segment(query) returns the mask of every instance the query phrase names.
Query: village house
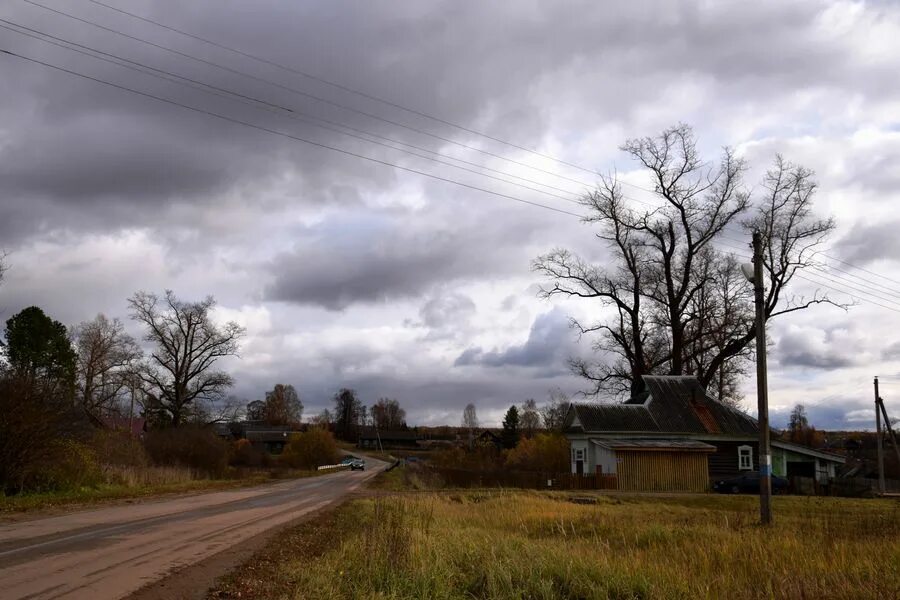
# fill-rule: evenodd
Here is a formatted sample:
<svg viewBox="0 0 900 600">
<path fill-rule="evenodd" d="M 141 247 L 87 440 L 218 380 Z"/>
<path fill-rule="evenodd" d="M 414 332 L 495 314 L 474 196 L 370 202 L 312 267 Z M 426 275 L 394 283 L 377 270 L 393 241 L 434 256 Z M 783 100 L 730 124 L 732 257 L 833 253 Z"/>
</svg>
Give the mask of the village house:
<svg viewBox="0 0 900 600">
<path fill-rule="evenodd" d="M 413 449 L 419 446 L 420 437 L 415 431 L 390 431 L 378 430 L 374 427 L 369 426 L 361 428 L 358 438 L 357 445 L 360 448 L 367 448 L 376 449 L 380 448 L 401 449 Z"/>
<path fill-rule="evenodd" d="M 643 376 L 647 391 L 638 396 L 615 404 L 571 404 L 563 430 L 571 445 L 571 472 L 579 474 L 615 475 L 618 489 L 650 491 L 705 491 L 713 480 L 724 479 L 759 469 L 758 437 L 759 429 L 757 420 L 710 397 L 694 376 Z M 835 477 L 837 467 L 845 462 L 843 456 L 774 439 L 771 443 L 773 474 L 785 477 L 809 477 L 823 484 Z"/>
</svg>

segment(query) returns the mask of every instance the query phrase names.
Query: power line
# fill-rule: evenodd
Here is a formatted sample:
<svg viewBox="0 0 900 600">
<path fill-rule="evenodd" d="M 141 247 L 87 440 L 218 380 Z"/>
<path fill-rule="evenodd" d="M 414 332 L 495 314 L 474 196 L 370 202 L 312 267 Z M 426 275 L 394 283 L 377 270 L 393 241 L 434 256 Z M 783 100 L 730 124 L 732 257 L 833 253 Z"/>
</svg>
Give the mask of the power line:
<svg viewBox="0 0 900 600">
<path fill-rule="evenodd" d="M 87 24 L 120 36 L 193 60 L 245 77 L 271 85 L 335 107 L 404 128 L 417 133 L 424 135 L 471 150 L 479 152 L 489 156 L 550 175 L 571 181 L 589 187 L 588 183 L 536 167 L 472 146 L 441 136 L 360 110 L 299 90 L 235 69 L 182 52 L 116 30 L 39 3 L 32 0 L 22 0 L 32 5 L 83 23 Z M 232 52 L 243 55 L 255 60 L 276 66 L 301 75 L 344 89 L 341 85 L 305 73 L 244 52 L 165 25 L 94 0 L 87 0 L 94 3 L 167 29 Z M 363 134 L 388 140 L 392 142 L 411 147 L 430 153 L 446 157 L 457 161 L 476 166 L 481 169 L 498 172 L 507 176 L 525 180 L 543 186 L 559 190 L 569 194 L 576 195 L 576 193 L 560 188 L 554 188 L 545 184 L 500 171 L 475 163 L 452 157 L 433 151 L 381 136 L 323 119 L 321 120 L 335 126 L 357 131 Z M 426 157 L 404 150 L 353 135 L 343 131 L 336 132 L 372 143 L 384 146 L 403 152 L 407 152 L 415 156 L 443 164 L 517 186 L 571 202 L 578 203 L 578 201 L 563 197 L 513 182 L 470 170 L 452 164 Z M 271 106 L 278 106 L 271 103 L 220 88 L 167 72 L 162 72 L 169 75 L 194 82 L 200 85 L 245 98 Z M 892 281 L 894 280 L 852 264 L 848 262 L 821 252 L 822 256 L 870 274 Z M 392 104 L 379 98 L 346 87 L 346 91 L 388 104 Z M 651 193 L 655 193 L 655 191 L 621 180 L 622 184 Z M 396 105 L 395 107 L 430 118 L 434 118 L 424 113 L 419 113 L 415 110 Z M 448 122 L 448 124 L 479 135 L 484 135 L 477 131 L 468 129 Z M 594 171 L 575 165 L 570 165 L 585 171 L 596 174 Z M 861 277 L 844 271 L 846 274 L 864 281 L 868 281 Z M 631 200 L 653 207 L 650 203 L 636 199 Z M 539 155 L 541 154 L 519 146 L 520 149 Z M 559 161 L 553 157 L 545 156 L 547 158 L 566 164 L 565 161 Z M 153 67 L 142 65 L 147 68 L 160 72 L 160 70 Z M 288 111 L 295 112 L 292 108 L 278 107 Z M 136 62 L 118 57 L 122 60 L 133 63 Z M 317 117 L 308 116 L 318 121 Z M 736 240 L 723 236 L 724 239 Z M 485 135 L 489 140 L 494 138 Z M 503 140 L 496 140 L 506 144 Z M 512 144 L 508 144 L 514 147 L 519 147 Z"/>
<path fill-rule="evenodd" d="M 62 72 L 111 87 L 139 95 L 223 120 L 325 149 L 330 150 L 379 164 L 474 190 L 568 215 L 582 219 L 583 215 L 558 208 L 531 201 L 422 171 L 392 163 L 297 136 L 251 123 L 238 119 L 175 101 L 114 83 L 7 50 L 0 49 L 1 53 L 44 66 Z"/>
<path fill-rule="evenodd" d="M 815 265 L 810 265 L 810 268 L 823 274 L 833 280 L 839 281 L 841 285 L 844 285 L 853 289 L 861 289 L 853 286 L 859 286 L 866 292 L 885 301 L 900 305 L 897 297 L 883 292 L 876 288 L 872 288 L 863 285 L 861 286 L 857 282 L 842 276 L 832 274 L 822 268 Z"/>
<path fill-rule="evenodd" d="M 803 275 L 796 273 L 793 275 L 798 278 L 826 288 L 849 296 L 855 300 L 884 308 L 891 311 L 900 313 L 900 309 L 895 308 L 876 302 L 870 298 L 861 298 L 857 295 L 835 287 L 826 284 L 814 279 L 810 279 L 808 275 Z"/>
<path fill-rule="evenodd" d="M 272 108 L 288 112 L 295 112 L 290 108 L 286 107 L 220 87 L 151 66 L 68 40 L 4 19 L 0 18 L 0 28 L 75 52 L 122 67 L 130 69 L 170 81 L 175 78 L 240 98 Z M 128 63 L 135 66 L 131 67 L 120 62 Z M 147 69 L 158 74 L 148 73 Z M 103 56 L 96 56 L 90 53 L 98 54 Z M 25 31 L 20 31 L 14 28 L 18 28 Z"/>
<path fill-rule="evenodd" d="M 535 155 L 597 176 L 597 171 L 587 168 L 490 135 L 415 109 L 410 108 L 374 95 L 274 61 L 188 32 L 177 28 L 105 3 L 98 0 L 86 0 L 92 3 L 108 9 L 204 43 L 289 72 L 378 103 L 429 119 L 458 129 Z"/>
<path fill-rule="evenodd" d="M 173 54 L 281 89 L 342 110 L 354 113 L 392 125 L 451 144 L 526 168 L 530 169 L 587 187 L 592 187 L 592 184 L 516 160 L 415 127 L 371 113 L 291 87 L 236 69 L 158 44 L 117 30 L 40 3 L 33 0 L 21 0 L 26 3 L 131 40 L 136 41 Z"/>
<path fill-rule="evenodd" d="M 208 87 L 216 91 L 235 95 L 239 98 L 268 105 L 259 107 L 244 101 L 240 103 L 267 110 L 277 115 L 360 140 L 464 171 L 506 183 L 576 204 L 581 204 L 577 200 L 470 169 L 448 162 L 373 140 L 338 129 L 345 126 L 335 122 L 333 126 L 322 125 L 313 121 L 331 122 L 292 109 L 271 104 L 227 89 L 209 85 L 203 82 L 166 71 L 135 61 L 102 51 L 8 21 L 0 17 L 0 27 L 19 34 L 125 68 L 204 92 L 234 100 L 223 94 L 216 93 L 198 86 Z M 442 156 L 510 177 L 534 183 L 540 186 L 544 184 L 501 171 L 485 167 L 477 163 L 471 163 L 422 148 L 423 151 Z M 363 134 L 390 140 L 395 143 L 409 145 L 392 139 L 362 131 Z M 36 35 L 8 27 L 1 23 L 7 23 L 35 33 Z M 69 47 L 63 44 L 71 44 L 85 49 L 89 52 Z M 92 55 L 89 51 L 110 57 L 116 60 Z M 37 36 L 44 36 L 64 43 L 59 43 Z M 560 188 L 553 188 L 567 193 L 576 194 Z M 287 111 L 292 114 L 285 114 L 272 108 Z M 124 61 L 131 64 L 120 64 L 117 60 Z M 174 78 L 183 80 L 178 82 Z"/>
<path fill-rule="evenodd" d="M 844 283 L 837 282 L 827 276 L 816 275 L 816 277 L 822 277 L 827 281 L 838 286 L 843 286 L 854 290 L 858 293 L 849 292 L 844 289 L 840 289 L 809 278 L 809 274 L 805 276 L 796 271 L 792 276 L 820 286 L 830 290 L 844 294 L 856 300 L 885 308 L 900 313 L 900 309 L 895 308 L 882 304 L 871 299 L 872 291 L 864 291 Z M 731 253 L 746 260 L 752 260 L 751 258 L 734 251 L 734 247 L 719 243 L 732 251 Z M 900 302 L 896 302 L 892 300 L 875 296 L 879 300 L 883 300 L 900 306 Z M 858 296 L 859 292 L 863 294 L 863 299 Z"/>
</svg>

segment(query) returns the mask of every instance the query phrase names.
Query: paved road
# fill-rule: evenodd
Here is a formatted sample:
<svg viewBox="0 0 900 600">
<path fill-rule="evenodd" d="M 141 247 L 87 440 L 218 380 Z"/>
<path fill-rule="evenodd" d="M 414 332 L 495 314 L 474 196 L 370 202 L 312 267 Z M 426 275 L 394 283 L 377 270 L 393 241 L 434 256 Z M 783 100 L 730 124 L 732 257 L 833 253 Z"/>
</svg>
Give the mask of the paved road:
<svg viewBox="0 0 900 600">
<path fill-rule="evenodd" d="M 193 564 L 265 531 L 332 503 L 357 488 L 386 464 L 368 459 L 366 472 L 343 472 L 255 487 L 80 512 L 19 523 L 0 525 L 0 599 L 81 598 L 95 600 L 121 598 L 181 567 Z"/>
</svg>

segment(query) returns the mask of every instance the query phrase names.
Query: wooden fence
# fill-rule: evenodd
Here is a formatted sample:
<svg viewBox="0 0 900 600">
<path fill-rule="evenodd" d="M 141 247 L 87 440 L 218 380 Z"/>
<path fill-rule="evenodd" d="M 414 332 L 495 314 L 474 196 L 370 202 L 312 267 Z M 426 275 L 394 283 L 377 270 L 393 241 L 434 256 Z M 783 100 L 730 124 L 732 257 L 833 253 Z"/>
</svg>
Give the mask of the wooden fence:
<svg viewBox="0 0 900 600">
<path fill-rule="evenodd" d="M 548 473 L 500 470 L 480 471 L 428 466 L 428 470 L 439 477 L 445 485 L 452 487 L 504 487 L 534 489 L 587 490 L 617 489 L 617 480 L 615 475 L 556 473 Z"/>
</svg>

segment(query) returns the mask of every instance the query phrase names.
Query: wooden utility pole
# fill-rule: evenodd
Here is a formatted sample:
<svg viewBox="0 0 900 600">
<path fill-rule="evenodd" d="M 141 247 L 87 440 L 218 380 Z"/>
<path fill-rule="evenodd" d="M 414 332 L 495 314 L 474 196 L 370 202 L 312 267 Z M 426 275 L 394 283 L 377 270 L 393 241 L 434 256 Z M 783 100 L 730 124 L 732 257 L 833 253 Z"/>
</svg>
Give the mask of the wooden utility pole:
<svg viewBox="0 0 900 600">
<path fill-rule="evenodd" d="M 756 352 L 758 407 L 759 441 L 760 505 L 760 517 L 762 525 L 768 525 L 772 522 L 771 501 L 771 485 L 772 465 L 770 449 L 770 437 L 768 411 L 767 388 L 766 335 L 762 237 L 758 231 L 753 233 L 753 280 L 755 296 L 756 322 Z"/>
<path fill-rule="evenodd" d="M 883 436 L 881 420 L 881 412 L 878 377 L 876 376 L 874 380 L 875 406 L 876 414 L 876 433 L 877 459 L 879 486 L 879 493 L 884 494 L 885 490 L 884 462 L 883 449 Z"/>
</svg>

